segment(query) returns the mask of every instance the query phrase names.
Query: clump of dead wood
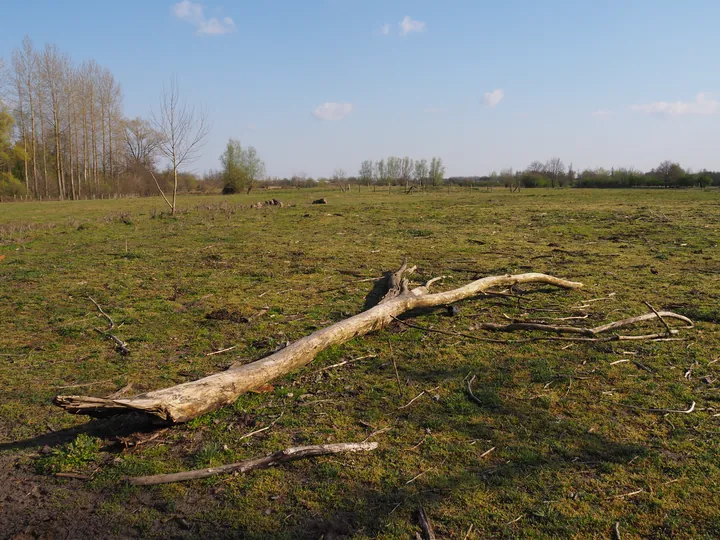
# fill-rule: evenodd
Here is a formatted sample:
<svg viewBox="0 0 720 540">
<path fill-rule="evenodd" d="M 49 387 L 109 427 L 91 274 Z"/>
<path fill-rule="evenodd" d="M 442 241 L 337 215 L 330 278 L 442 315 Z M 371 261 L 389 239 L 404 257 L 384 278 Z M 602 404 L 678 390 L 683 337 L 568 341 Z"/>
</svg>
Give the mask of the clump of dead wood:
<svg viewBox="0 0 720 540">
<path fill-rule="evenodd" d="M 259 360 L 223 371 L 195 381 L 126 398 L 115 399 L 87 396 L 58 396 L 53 400 L 55 404 L 71 413 L 103 416 L 133 412 L 145 413 L 163 421 L 174 423 L 186 422 L 198 416 L 232 403 L 242 394 L 296 370 L 312 361 L 322 350 L 387 326 L 394 321 L 425 330 L 487 341 L 503 342 L 470 334 L 431 329 L 398 320 L 400 316 L 414 310 L 450 306 L 463 300 L 484 295 L 491 297 L 508 293 L 490 293 L 492 289 L 509 288 L 522 284 L 544 284 L 566 289 L 579 289 L 583 284 L 540 273 L 489 276 L 448 291 L 430 293 L 431 285 L 443 278 L 434 278 L 419 286 L 411 288 L 409 277 L 417 269 L 404 263 L 399 269 L 387 277 L 387 292 L 377 304 L 354 316 L 317 331 Z M 548 324 L 541 322 L 513 321 L 507 324 L 477 323 L 473 329 L 498 332 L 537 331 L 552 334 L 545 337 L 532 337 L 525 340 L 602 341 L 625 340 L 672 340 L 680 330 L 694 327 L 692 321 L 686 317 L 669 311 L 658 311 L 648 305 L 653 312 L 592 328 Z M 663 324 L 664 332 L 639 335 L 617 334 L 617 330 L 655 319 Z M 668 320 L 680 320 L 686 325 L 672 328 Z"/>
</svg>

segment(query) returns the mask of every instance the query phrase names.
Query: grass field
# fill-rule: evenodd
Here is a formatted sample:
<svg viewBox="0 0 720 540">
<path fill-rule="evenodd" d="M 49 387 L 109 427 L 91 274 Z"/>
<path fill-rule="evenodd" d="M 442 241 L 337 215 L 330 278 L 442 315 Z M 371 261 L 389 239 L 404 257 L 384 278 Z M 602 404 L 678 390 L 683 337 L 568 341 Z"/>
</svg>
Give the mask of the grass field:
<svg viewBox="0 0 720 540">
<path fill-rule="evenodd" d="M 0 204 L 0 520 L 0 530 L 9 534 L 154 538 L 409 538 L 419 531 L 415 511 L 423 505 L 440 538 L 490 537 L 611 538 L 617 525 L 623 538 L 717 538 L 720 534 L 720 339 L 717 332 L 720 291 L 720 195 L 715 191 L 525 190 L 520 193 L 463 191 L 408 195 L 374 192 L 357 193 L 298 191 L 254 193 L 249 196 L 181 198 L 179 216 L 168 217 L 160 199 L 51 203 Z M 496 344 L 427 332 L 399 324 L 326 351 L 308 366 L 258 393 L 243 395 L 233 406 L 168 429 L 150 441 L 126 419 L 94 421 L 64 413 L 50 403 L 56 394 L 109 395 L 131 382 L 134 394 L 195 379 L 241 361 L 257 359 L 284 343 L 361 311 L 374 277 L 396 268 L 405 256 L 418 267 L 418 281 L 444 274 L 441 288 L 452 288 L 484 275 L 538 271 L 586 283 L 583 290 L 570 292 L 523 285 L 519 300 L 484 297 L 461 303 L 454 318 L 440 311 L 413 319 L 416 324 L 481 336 L 517 338 L 467 330 L 479 321 L 541 320 L 590 315 L 570 322 L 590 326 L 649 311 L 643 302 L 691 317 L 698 326 L 682 334 L 688 341 L 652 342 Z M 233 462 L 299 444 L 359 441 L 387 427 L 373 438 L 380 446 L 372 453 L 305 460 L 254 473 L 148 488 L 131 488 L 122 482 L 123 476 L 175 471 Z M 106 325 L 88 297 L 95 299 L 118 325 L 116 332 L 132 352 L 124 357 L 94 329 Z M 248 203 L 273 196 L 290 207 L 249 209 Z M 664 414 L 626 407 L 685 409 L 695 401 L 692 414 Z M 475 374 L 474 391 L 482 405 L 467 398 L 465 378 Z M 318 373 L 319 368 L 366 355 L 376 356 Z M 54 477 L 62 471 L 89 475 L 89 481 Z M 271 428 L 249 438 L 243 436 L 278 419 Z M 207 318 L 223 309 L 232 321 Z M 311 199 L 327 196 L 327 206 L 310 205 Z M 587 309 L 577 308 L 584 300 L 602 298 Z M 232 346 L 233 351 L 210 356 L 206 353 Z M 644 329 L 663 330 L 652 321 Z M 424 390 L 412 405 L 399 409 Z"/>
</svg>

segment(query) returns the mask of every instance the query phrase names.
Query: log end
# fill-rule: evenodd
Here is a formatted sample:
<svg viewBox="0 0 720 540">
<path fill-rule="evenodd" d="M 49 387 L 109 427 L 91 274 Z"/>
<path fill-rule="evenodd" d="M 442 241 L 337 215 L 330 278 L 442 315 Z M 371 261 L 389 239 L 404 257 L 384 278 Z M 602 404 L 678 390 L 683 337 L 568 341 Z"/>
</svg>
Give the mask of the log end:
<svg viewBox="0 0 720 540">
<path fill-rule="evenodd" d="M 131 404 L 128 400 L 118 400 L 87 396 L 57 396 L 53 398 L 53 404 L 72 414 L 79 414 L 99 418 L 107 417 L 115 415 L 136 412 L 143 413 L 164 421 L 173 421 L 167 411 L 153 407 L 146 407 L 136 402 Z"/>
</svg>

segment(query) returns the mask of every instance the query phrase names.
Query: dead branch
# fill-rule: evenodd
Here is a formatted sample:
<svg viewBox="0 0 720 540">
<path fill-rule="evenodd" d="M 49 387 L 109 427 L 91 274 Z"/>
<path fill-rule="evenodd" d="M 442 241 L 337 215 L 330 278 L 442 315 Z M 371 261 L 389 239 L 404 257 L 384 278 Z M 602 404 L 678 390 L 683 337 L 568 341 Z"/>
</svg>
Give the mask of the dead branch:
<svg viewBox="0 0 720 540">
<path fill-rule="evenodd" d="M 467 387 L 468 393 L 471 398 L 472 399 L 481 406 L 485 406 L 484 405 L 480 399 L 476 397 L 472 390 L 472 382 L 477 378 L 474 374 L 467 382 Z"/>
<path fill-rule="evenodd" d="M 254 470 L 267 468 L 290 461 L 330 454 L 349 452 L 371 451 L 377 448 L 378 442 L 365 442 L 363 443 L 340 443 L 309 446 L 293 447 L 262 457 L 217 467 L 167 474 L 162 474 L 149 476 L 133 477 L 127 479 L 131 485 L 152 485 L 172 483 L 205 478 L 221 474 L 238 473 L 242 474 Z"/>
<path fill-rule="evenodd" d="M 126 343 L 110 332 L 116 328 L 116 326 L 113 320 L 92 297 L 88 296 L 92 303 L 96 306 L 99 311 L 108 321 L 109 325 L 107 330 L 102 330 L 95 327 L 95 331 L 107 338 L 113 341 L 116 345 L 116 349 L 121 355 L 126 356 L 130 354 L 130 350 L 128 348 Z"/>
<path fill-rule="evenodd" d="M 691 414 L 695 409 L 696 402 L 694 400 L 687 410 L 680 410 L 661 408 L 647 408 L 620 403 L 610 402 L 616 405 L 632 409 L 666 414 L 668 413 Z"/>
<path fill-rule="evenodd" d="M 673 332 L 671 328 L 667 322 L 663 317 L 651 304 L 646 301 L 645 300 L 645 305 L 652 310 L 652 311 L 657 317 L 664 326 L 666 329 L 668 336 L 672 336 Z"/>
<path fill-rule="evenodd" d="M 112 400 L 88 396 L 56 396 L 54 403 L 72 413 L 103 416 L 139 411 L 169 422 L 186 422 L 196 417 L 234 402 L 239 395 L 295 370 L 311 362 L 319 352 L 330 346 L 340 344 L 354 338 L 385 327 L 400 315 L 411 310 L 443 306 L 476 296 L 489 289 L 528 283 L 541 283 L 569 289 L 581 288 L 582 284 L 539 273 L 491 276 L 477 280 L 456 289 L 430 294 L 424 286 L 410 290 L 405 274 L 416 270 L 403 263 L 402 271 L 395 272 L 389 280 L 393 294 L 384 298 L 379 304 L 359 314 L 317 331 L 262 359 L 194 381 L 132 397 Z"/>
<path fill-rule="evenodd" d="M 425 511 L 421 505 L 418 510 L 418 516 L 419 524 L 422 530 L 422 540 L 435 540 L 436 538 L 433 528 Z"/>
</svg>

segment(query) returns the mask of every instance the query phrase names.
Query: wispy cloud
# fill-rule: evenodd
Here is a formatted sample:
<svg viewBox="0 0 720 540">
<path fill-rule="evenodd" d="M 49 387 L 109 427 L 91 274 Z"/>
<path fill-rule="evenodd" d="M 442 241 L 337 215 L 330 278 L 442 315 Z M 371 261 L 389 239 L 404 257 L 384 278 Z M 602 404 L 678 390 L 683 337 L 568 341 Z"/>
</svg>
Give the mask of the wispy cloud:
<svg viewBox="0 0 720 540">
<path fill-rule="evenodd" d="M 219 35 L 226 34 L 235 30 L 235 24 L 232 18 L 228 17 L 220 19 L 213 17 L 209 19 L 205 17 L 203 4 L 198 3 L 194 3 L 189 0 L 183 0 L 172 6 L 171 10 L 174 16 L 179 19 L 189 23 L 196 27 L 196 34 Z"/>
<path fill-rule="evenodd" d="M 491 108 L 495 107 L 504 97 L 504 91 L 501 89 L 496 89 L 491 92 L 484 92 L 484 101 L 487 106 Z"/>
<path fill-rule="evenodd" d="M 317 119 L 329 121 L 338 121 L 344 119 L 347 115 L 351 113 L 354 107 L 352 103 L 325 102 L 315 108 L 312 114 Z"/>
<path fill-rule="evenodd" d="M 593 117 L 600 118 L 608 117 L 611 113 L 609 110 L 600 109 L 595 111 L 591 112 L 591 116 Z"/>
<path fill-rule="evenodd" d="M 637 104 L 630 107 L 632 111 L 651 114 L 675 116 L 684 115 L 708 115 L 720 112 L 720 101 L 711 97 L 708 93 L 701 92 L 696 95 L 695 101 L 685 101 L 667 102 L 661 101 L 644 104 Z"/>
<path fill-rule="evenodd" d="M 400 35 L 405 36 L 413 32 L 422 32 L 426 30 L 426 23 L 418 20 L 414 20 L 409 16 L 405 16 L 403 20 L 399 23 L 400 29 Z"/>
<path fill-rule="evenodd" d="M 386 23 L 380 27 L 377 32 L 380 35 L 386 36 L 389 35 L 390 31 L 390 25 Z"/>
</svg>

